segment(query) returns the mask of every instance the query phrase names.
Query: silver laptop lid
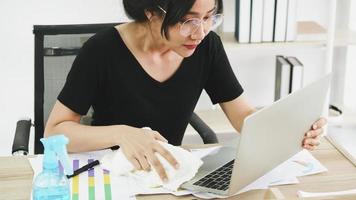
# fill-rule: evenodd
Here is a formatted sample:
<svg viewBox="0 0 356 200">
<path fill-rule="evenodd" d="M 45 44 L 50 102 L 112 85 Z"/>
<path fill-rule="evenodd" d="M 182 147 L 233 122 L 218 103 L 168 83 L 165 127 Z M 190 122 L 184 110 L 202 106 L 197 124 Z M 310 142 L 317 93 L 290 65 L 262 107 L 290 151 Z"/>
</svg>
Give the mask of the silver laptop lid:
<svg viewBox="0 0 356 200">
<path fill-rule="evenodd" d="M 264 108 L 246 118 L 242 130 L 239 145 L 231 180 L 229 191 L 229 195 L 234 194 L 295 154 L 302 150 L 302 141 L 305 133 L 309 130 L 311 125 L 322 116 L 331 78 L 330 74 L 325 77 L 305 87 L 274 103 L 270 106 Z"/>
</svg>

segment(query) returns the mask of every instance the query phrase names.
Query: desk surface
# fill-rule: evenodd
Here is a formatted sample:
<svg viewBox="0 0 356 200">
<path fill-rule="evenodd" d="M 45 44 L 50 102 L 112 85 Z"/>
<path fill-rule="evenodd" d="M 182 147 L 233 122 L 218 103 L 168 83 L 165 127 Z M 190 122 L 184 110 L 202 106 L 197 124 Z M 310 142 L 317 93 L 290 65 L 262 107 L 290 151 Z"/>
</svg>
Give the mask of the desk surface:
<svg viewBox="0 0 356 200">
<path fill-rule="evenodd" d="M 308 176 L 298 178 L 301 183 L 294 185 L 278 186 L 272 189 L 274 191 L 278 191 L 273 193 L 269 190 L 250 191 L 235 197 L 234 199 L 254 199 L 263 197 L 268 198 L 276 196 L 288 198 L 296 198 L 297 190 L 302 190 L 310 192 L 328 192 L 342 190 L 355 189 L 356 185 L 356 167 L 339 152 L 324 138 L 319 148 L 311 153 L 321 162 L 321 163 L 327 167 L 329 171 L 324 173 Z M 25 157 L 0 157 L 0 199 L 29 199 L 31 188 L 33 172 L 29 163 Z M 169 195 L 153 195 L 148 196 L 138 196 L 137 199 L 194 199 L 190 196 L 180 197 L 179 198 Z M 355 199 L 356 197 L 345 197 L 341 199 Z"/>
</svg>

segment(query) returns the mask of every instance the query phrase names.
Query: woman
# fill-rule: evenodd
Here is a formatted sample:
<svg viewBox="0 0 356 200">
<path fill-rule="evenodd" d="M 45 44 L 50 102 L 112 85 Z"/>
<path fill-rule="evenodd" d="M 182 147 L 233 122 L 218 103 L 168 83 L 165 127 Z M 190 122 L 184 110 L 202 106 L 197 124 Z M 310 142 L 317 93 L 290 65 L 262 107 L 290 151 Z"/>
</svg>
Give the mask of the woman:
<svg viewBox="0 0 356 200">
<path fill-rule="evenodd" d="M 244 118 L 255 111 L 246 101 L 242 94 L 243 90 L 233 73 L 219 37 L 211 30 L 220 24 L 222 20 L 222 0 L 123 0 L 124 6 L 127 13 L 135 21 L 100 32 L 86 42 L 73 64 L 65 85 L 61 92 L 48 120 L 45 131 L 45 137 L 58 133 L 64 133 L 70 140 L 68 150 L 72 152 L 78 152 L 102 149 L 118 145 L 122 148 L 124 153 L 130 162 L 138 169 L 149 170 L 153 166 L 163 180 L 167 180 L 166 173 L 154 153 L 159 153 L 173 165 L 178 168 L 178 164 L 174 157 L 157 142 L 158 140 L 180 145 L 187 125 L 202 90 L 206 90 L 214 104 L 219 103 L 234 128 L 240 132 Z M 315 123 L 307 134 L 302 145 L 308 149 L 314 149 L 319 143 L 319 136 L 325 123 L 323 119 Z M 81 115 L 86 114 L 90 106 L 94 108 L 93 126 L 87 126 L 79 124 Z M 152 131 L 141 128 L 150 127 Z"/>
</svg>

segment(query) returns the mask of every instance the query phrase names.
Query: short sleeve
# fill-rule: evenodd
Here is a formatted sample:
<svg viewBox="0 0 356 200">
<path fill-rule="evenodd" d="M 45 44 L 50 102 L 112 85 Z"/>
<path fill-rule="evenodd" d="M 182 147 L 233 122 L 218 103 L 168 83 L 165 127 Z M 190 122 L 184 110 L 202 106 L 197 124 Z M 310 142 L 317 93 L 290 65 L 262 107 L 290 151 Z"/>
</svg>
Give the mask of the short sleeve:
<svg viewBox="0 0 356 200">
<path fill-rule="evenodd" d="M 73 62 L 71 69 L 67 77 L 65 84 L 58 97 L 58 100 L 63 104 L 78 114 L 85 115 L 93 103 L 95 97 L 98 90 L 98 69 L 100 61 L 100 52 L 95 43 L 92 39 L 89 39 L 83 46 Z"/>
<path fill-rule="evenodd" d="M 243 93 L 243 89 L 236 77 L 232 69 L 229 61 L 220 38 L 216 33 L 212 32 L 207 36 L 209 47 L 210 69 L 208 76 L 207 81 L 204 88 L 209 96 L 213 104 L 221 103 L 225 102 L 230 101 L 238 97 Z"/>
</svg>

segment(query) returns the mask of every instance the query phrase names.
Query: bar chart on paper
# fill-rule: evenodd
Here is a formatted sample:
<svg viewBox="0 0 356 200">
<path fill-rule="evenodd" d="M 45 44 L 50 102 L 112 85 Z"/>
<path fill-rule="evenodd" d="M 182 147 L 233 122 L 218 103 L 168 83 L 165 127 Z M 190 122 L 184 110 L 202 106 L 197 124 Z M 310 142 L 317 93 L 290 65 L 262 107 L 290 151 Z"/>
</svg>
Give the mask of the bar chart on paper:
<svg viewBox="0 0 356 200">
<path fill-rule="evenodd" d="M 86 172 L 72 178 L 70 182 L 71 186 L 71 200 L 93 200 L 97 199 L 104 200 L 112 200 L 112 192 L 110 176 L 110 172 L 108 170 L 104 170 L 99 167 L 90 169 Z M 94 161 L 94 159 L 89 159 L 85 160 L 81 159 L 73 159 L 72 162 L 73 170 L 77 169 L 81 166 L 85 165 Z M 61 173 L 63 173 L 63 167 L 60 168 Z"/>
</svg>

